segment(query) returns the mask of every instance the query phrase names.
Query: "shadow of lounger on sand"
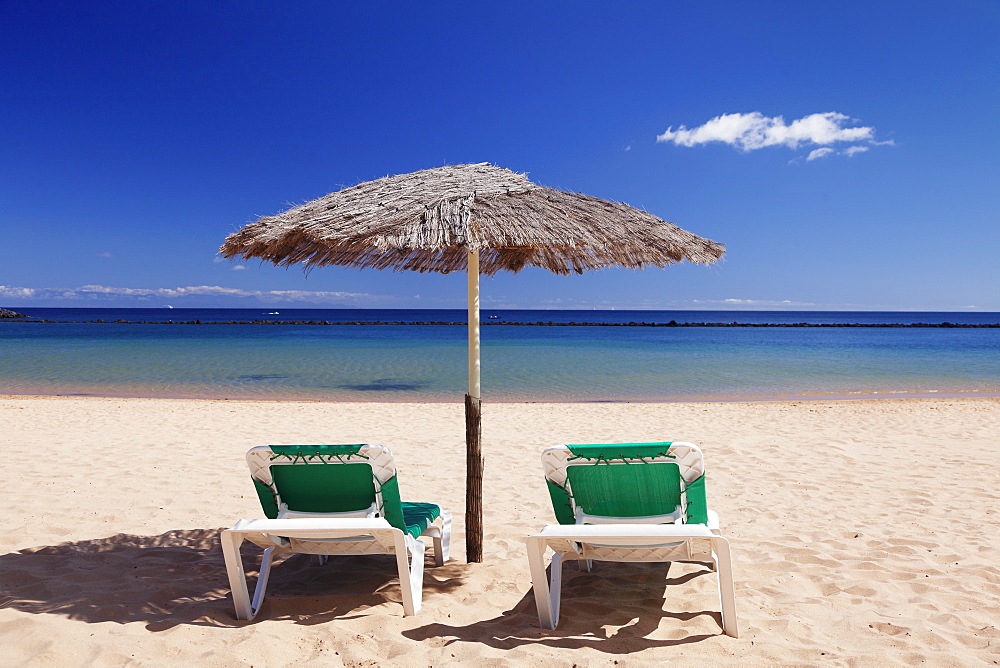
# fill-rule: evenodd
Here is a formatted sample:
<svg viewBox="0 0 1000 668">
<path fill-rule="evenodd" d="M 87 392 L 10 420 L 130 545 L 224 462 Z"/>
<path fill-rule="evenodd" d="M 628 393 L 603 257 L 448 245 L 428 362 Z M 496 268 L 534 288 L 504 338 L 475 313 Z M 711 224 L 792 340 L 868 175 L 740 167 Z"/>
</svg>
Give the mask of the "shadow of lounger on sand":
<svg viewBox="0 0 1000 668">
<path fill-rule="evenodd" d="M 33 548 L 0 555 L 0 606 L 35 614 L 55 614 L 86 622 L 145 622 L 150 631 L 160 631 L 184 624 L 239 628 L 253 622 L 235 620 L 217 529 L 174 530 L 157 536 L 116 535 L 105 538 Z M 402 605 L 394 557 L 335 557 L 321 567 L 311 555 L 293 555 L 274 566 L 264 607 L 258 620 L 283 619 L 306 625 L 320 624 L 388 602 Z M 424 599 L 446 593 L 461 585 L 465 565 L 451 562 L 444 566 L 425 570 Z M 248 575 L 256 575 L 261 549 L 249 545 L 243 555 Z"/>
<path fill-rule="evenodd" d="M 494 618 L 463 626 L 432 623 L 402 632 L 405 637 L 420 641 L 431 639 L 445 640 L 445 646 L 458 642 L 483 643 L 495 648 L 509 650 L 520 646 L 538 644 L 567 649 L 589 648 L 611 654 L 630 654 L 648 648 L 689 644 L 723 636 L 721 614 L 716 610 L 690 611 L 692 592 L 685 584 L 699 577 L 715 578 L 714 572 L 698 564 L 685 564 L 684 569 L 697 569 L 668 578 L 673 563 L 595 563 L 591 573 L 577 573 L 572 561 L 564 565 L 564 574 L 561 616 L 557 630 L 540 629 L 534 597 L 529 582 L 525 594 L 515 606 Z M 670 620 L 671 631 L 660 628 L 662 620 Z M 663 611 L 664 605 L 681 608 L 682 612 Z M 665 632 L 676 637 L 662 638 Z"/>
</svg>

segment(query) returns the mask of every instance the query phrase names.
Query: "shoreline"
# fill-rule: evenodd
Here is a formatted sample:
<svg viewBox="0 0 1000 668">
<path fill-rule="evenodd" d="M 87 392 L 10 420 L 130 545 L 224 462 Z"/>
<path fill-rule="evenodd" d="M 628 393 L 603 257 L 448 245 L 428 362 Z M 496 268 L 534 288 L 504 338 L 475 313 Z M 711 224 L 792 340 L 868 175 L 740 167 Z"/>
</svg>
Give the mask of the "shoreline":
<svg viewBox="0 0 1000 668">
<path fill-rule="evenodd" d="M 971 388 L 967 389 L 879 390 L 848 392 L 812 392 L 765 395 L 708 395 L 623 399 L 577 399 L 559 398 L 547 399 L 482 397 L 485 404 L 566 404 L 573 405 L 602 404 L 613 405 L 646 404 L 763 403 L 830 401 L 836 402 L 857 401 L 880 401 L 896 399 L 916 400 L 951 399 L 989 399 L 1000 398 L 1000 388 Z M 160 394 L 142 393 L 6 392 L 0 389 L 0 399 L 60 398 L 71 399 L 132 399 L 288 403 L 371 404 L 443 404 L 462 403 L 462 395 L 457 391 L 454 396 L 412 397 L 393 397 L 386 393 L 374 393 L 365 397 L 324 398 L 287 395 L 274 397 L 243 395 L 222 396 L 211 394 L 185 393 L 169 393 Z"/>
</svg>

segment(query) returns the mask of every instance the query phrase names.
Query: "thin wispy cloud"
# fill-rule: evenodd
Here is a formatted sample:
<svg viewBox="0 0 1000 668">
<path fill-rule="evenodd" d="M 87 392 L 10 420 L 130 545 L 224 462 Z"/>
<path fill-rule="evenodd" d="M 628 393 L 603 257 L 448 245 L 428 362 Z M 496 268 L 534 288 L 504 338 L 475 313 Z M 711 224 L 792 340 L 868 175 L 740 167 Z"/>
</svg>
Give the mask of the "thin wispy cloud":
<svg viewBox="0 0 1000 668">
<path fill-rule="evenodd" d="M 717 300 L 692 300 L 690 303 L 701 308 L 708 306 L 727 307 L 739 307 L 752 309 L 763 307 L 785 308 L 800 307 L 813 307 L 818 305 L 811 302 L 804 302 L 788 300 L 778 300 L 735 298 L 726 298 Z"/>
<path fill-rule="evenodd" d="M 834 155 L 841 155 L 850 158 L 857 154 L 869 151 L 869 146 L 851 146 L 840 151 L 826 147 L 812 150 L 807 156 L 806 161 L 808 162 Z M 801 158 L 796 158 L 788 162 L 792 164 L 798 163 Z M 893 142 L 882 142 L 875 145 L 891 145 Z"/>
<path fill-rule="evenodd" d="M 382 299 L 376 295 L 338 291 L 272 290 L 268 291 L 250 290 L 217 286 L 192 286 L 168 288 L 134 288 L 97 285 L 86 285 L 73 288 L 34 288 L 0 285 L 0 299 L 39 302 L 86 302 L 133 301 L 137 303 L 165 301 L 178 301 L 187 298 L 228 298 L 236 300 L 251 300 L 263 303 L 290 302 L 313 304 L 369 303 Z"/>
<path fill-rule="evenodd" d="M 814 150 L 810 152 L 806 158 L 807 161 L 811 161 L 825 157 L 835 153 L 835 150 L 831 148 L 820 148 Z"/>
<path fill-rule="evenodd" d="M 713 143 L 724 143 L 744 153 L 770 147 L 784 147 L 794 150 L 811 145 L 821 146 L 809 152 L 806 162 L 837 154 L 849 157 L 868 150 L 870 146 L 893 145 L 892 141 L 875 141 L 875 127 L 854 125 L 855 120 L 839 112 L 815 113 L 787 123 L 783 116 L 768 117 L 759 112 L 722 114 L 699 126 L 691 128 L 681 125 L 675 130 L 673 126 L 655 138 L 658 143 L 671 143 L 677 146 L 692 147 Z M 853 144 L 841 150 L 834 148 L 835 144 Z"/>
<path fill-rule="evenodd" d="M 591 310 L 784 310 L 793 310 L 798 309 L 809 310 L 825 306 L 817 303 L 784 299 L 764 299 L 742 298 L 668 300 L 649 298 L 637 298 L 624 300 L 620 297 L 609 299 L 596 299 L 568 297 L 558 297 L 532 301 L 528 303 L 508 297 L 494 295 L 483 299 L 483 306 L 493 309 Z"/>
<path fill-rule="evenodd" d="M 790 300 L 772 300 L 750 299 L 727 298 L 720 301 L 720 303 L 727 305 L 752 306 L 782 306 L 786 307 L 793 306 L 811 306 L 815 304 L 804 302 L 797 302 Z"/>
<path fill-rule="evenodd" d="M 854 155 L 860 153 L 869 151 L 869 146 L 852 146 L 845 149 L 841 152 L 844 156 L 850 157 Z M 882 144 L 888 143 L 887 141 Z"/>
</svg>

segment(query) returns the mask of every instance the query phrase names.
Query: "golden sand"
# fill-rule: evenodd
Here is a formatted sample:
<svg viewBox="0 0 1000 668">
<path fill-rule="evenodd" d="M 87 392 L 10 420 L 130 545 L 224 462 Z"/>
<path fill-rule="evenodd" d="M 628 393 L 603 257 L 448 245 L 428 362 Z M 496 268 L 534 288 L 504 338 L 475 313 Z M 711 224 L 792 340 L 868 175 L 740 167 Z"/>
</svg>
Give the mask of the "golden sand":
<svg viewBox="0 0 1000 668">
<path fill-rule="evenodd" d="M 0 397 L 0 445 L 4 454 L 0 504 L 0 639 L 3 665 L 350 665 L 678 665 L 737 664 L 986 665 L 1000 663 L 1000 399 L 624 404 L 500 404 L 484 406 L 486 562 L 463 563 L 464 429 L 461 404 L 237 402 L 188 400 Z M 437 500 L 456 514 L 452 562 L 425 570 L 423 610 L 404 619 L 392 557 L 345 557 L 321 566 L 307 556 L 293 556 L 275 567 L 264 608 L 255 622 L 235 621 L 217 535 L 238 519 L 262 516 L 242 457 L 249 447 L 262 444 L 358 442 L 389 444 L 396 456 L 404 500 Z M 707 455 L 709 504 L 720 514 L 724 534 L 732 540 L 741 639 L 721 635 L 714 575 L 696 564 L 597 564 L 589 575 L 566 565 L 561 623 L 555 632 L 539 629 L 522 538 L 553 520 L 537 454 L 553 443 L 684 440 L 699 444 Z"/>
</svg>

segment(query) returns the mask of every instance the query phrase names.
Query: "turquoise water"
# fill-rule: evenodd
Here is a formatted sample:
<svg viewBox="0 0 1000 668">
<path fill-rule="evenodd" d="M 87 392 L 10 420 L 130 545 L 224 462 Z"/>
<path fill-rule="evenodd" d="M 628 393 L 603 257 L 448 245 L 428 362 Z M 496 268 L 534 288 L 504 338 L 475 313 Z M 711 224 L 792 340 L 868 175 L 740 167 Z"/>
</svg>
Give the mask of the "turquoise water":
<svg viewBox="0 0 1000 668">
<path fill-rule="evenodd" d="M 1000 396 L 1000 329 L 825 327 L 528 327 L 497 323 L 516 321 L 591 322 L 749 322 L 1000 323 L 1000 314 L 790 314 L 679 312 L 497 312 L 495 322 L 484 312 L 482 355 L 483 398 L 495 401 L 623 401 L 888 396 Z M 134 310 L 32 309 L 34 317 L 76 322 L 0 322 L 0 394 L 22 394 L 387 401 L 456 401 L 466 390 L 466 329 L 460 325 L 233 325 L 208 323 L 257 319 L 311 320 L 462 321 L 462 311 L 285 311 L 275 315 L 263 310 Z M 204 324 L 84 323 L 80 320 L 199 320 Z"/>
</svg>

